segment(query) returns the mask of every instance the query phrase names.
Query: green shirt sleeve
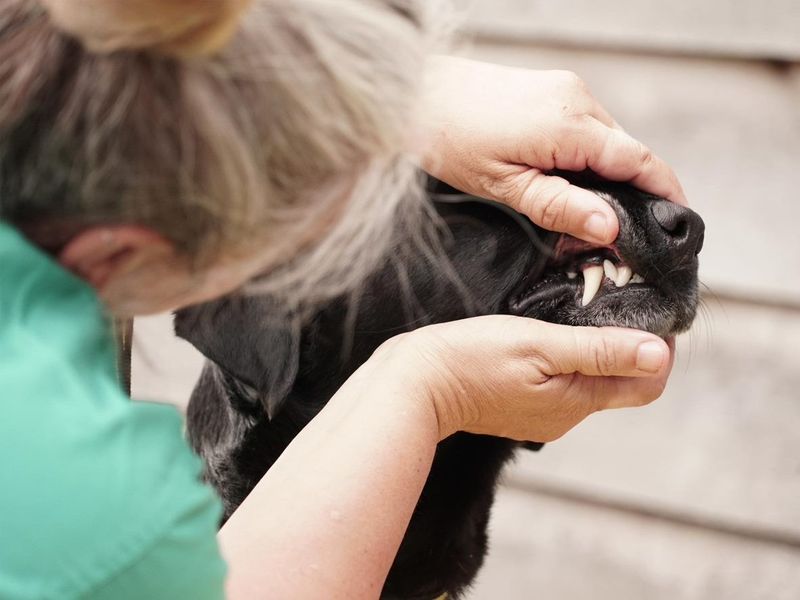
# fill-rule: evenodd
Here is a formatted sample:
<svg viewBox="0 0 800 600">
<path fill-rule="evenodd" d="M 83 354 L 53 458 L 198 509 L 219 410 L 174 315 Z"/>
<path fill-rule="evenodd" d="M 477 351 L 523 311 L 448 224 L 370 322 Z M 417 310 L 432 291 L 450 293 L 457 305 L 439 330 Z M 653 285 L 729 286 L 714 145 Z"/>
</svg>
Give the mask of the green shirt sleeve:
<svg viewBox="0 0 800 600">
<path fill-rule="evenodd" d="M 173 407 L 128 401 L 116 382 L 113 347 L 107 322 L 91 289 L 59 268 L 25 241 L 14 230 L 0 223 L 0 470 L 0 598 L 13 600 L 90 598 L 122 600 L 133 599 L 223 599 L 225 567 L 218 550 L 215 536 L 221 512 L 218 499 L 199 479 L 200 464 L 182 438 L 182 419 Z"/>
</svg>

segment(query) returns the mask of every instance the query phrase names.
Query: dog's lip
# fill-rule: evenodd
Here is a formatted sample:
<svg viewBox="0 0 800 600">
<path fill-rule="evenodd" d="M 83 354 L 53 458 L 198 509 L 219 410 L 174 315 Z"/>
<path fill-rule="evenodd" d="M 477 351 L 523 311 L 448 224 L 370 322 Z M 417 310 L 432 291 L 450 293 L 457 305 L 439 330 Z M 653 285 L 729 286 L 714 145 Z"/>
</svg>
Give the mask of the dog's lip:
<svg viewBox="0 0 800 600">
<path fill-rule="evenodd" d="M 597 245 L 580 239 L 567 234 L 561 234 L 555 242 L 553 249 L 553 254 L 549 262 L 554 264 L 558 264 L 568 258 L 591 252 L 601 252 L 604 250 L 618 255 L 618 248 L 616 242 L 608 245 Z"/>
<path fill-rule="evenodd" d="M 510 305 L 514 313 L 522 313 L 545 294 L 564 294 L 564 285 L 574 292 L 577 303 L 586 307 L 605 298 L 623 293 L 650 291 L 654 293 L 656 287 L 645 281 L 641 275 L 636 274 L 618 245 L 619 239 L 610 245 L 597 245 L 579 239 L 567 234 L 562 234 L 553 240 L 551 254 L 544 263 L 538 263 L 524 280 L 536 282 L 531 285 L 524 285 Z M 586 274 L 590 269 L 594 269 L 594 292 L 582 293 L 586 288 Z M 555 283 L 559 284 L 558 291 L 548 289 Z M 610 263 L 611 267 L 605 268 L 604 263 Z M 598 280 L 597 268 L 602 274 Z"/>
<path fill-rule="evenodd" d="M 596 245 L 579 239 L 567 234 L 562 234 L 554 244 L 552 253 L 545 266 L 546 271 L 563 271 L 567 272 L 580 270 L 584 265 L 601 264 L 607 259 L 611 261 L 617 266 L 628 266 L 633 268 L 631 262 L 623 253 L 617 241 L 608 245 Z"/>
<path fill-rule="evenodd" d="M 571 280 L 566 272 L 549 271 L 534 284 L 516 296 L 510 304 L 510 308 L 514 314 L 524 315 L 535 304 L 550 298 L 562 297 L 566 295 L 573 297 L 576 304 L 581 306 L 584 289 L 583 277 L 577 277 Z M 629 283 L 622 287 L 617 287 L 615 282 L 605 278 L 601 283 L 600 289 L 589 304 L 582 308 L 589 309 L 622 294 L 628 295 L 645 293 L 656 294 L 657 290 L 654 286 L 648 283 Z"/>
<path fill-rule="evenodd" d="M 599 302 L 608 297 L 620 294 L 635 293 L 646 291 L 655 291 L 656 287 L 646 282 L 630 282 L 623 286 L 617 286 L 614 281 L 606 277 L 601 282 L 599 291 L 593 298 L 592 303 Z M 568 280 L 565 283 L 571 287 L 575 288 L 576 296 L 579 300 L 585 284 L 581 285 L 581 277 L 571 280 L 565 273 L 564 277 Z"/>
</svg>

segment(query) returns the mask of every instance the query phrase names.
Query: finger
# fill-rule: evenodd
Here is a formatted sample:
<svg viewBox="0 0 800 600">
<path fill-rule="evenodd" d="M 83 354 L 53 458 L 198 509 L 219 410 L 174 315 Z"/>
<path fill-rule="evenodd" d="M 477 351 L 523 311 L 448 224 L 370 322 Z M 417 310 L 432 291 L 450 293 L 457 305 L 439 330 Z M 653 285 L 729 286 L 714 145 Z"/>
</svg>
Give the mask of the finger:
<svg viewBox="0 0 800 600">
<path fill-rule="evenodd" d="M 575 373 L 592 377 L 651 377 L 668 371 L 672 354 L 668 345 L 664 340 L 652 334 L 638 330 L 608 327 L 599 328 L 587 327 L 573 327 L 545 324 L 540 324 L 542 331 L 548 339 L 544 341 L 540 338 L 536 340 L 537 350 L 544 362 L 541 367 L 546 374 L 552 376 Z"/>
<path fill-rule="evenodd" d="M 644 406 L 656 400 L 662 395 L 667 384 L 669 368 L 663 373 L 641 378 L 617 377 L 590 377 L 578 375 L 571 380 L 569 388 L 563 393 L 571 397 L 585 399 L 586 407 L 590 412 L 606 410 Z"/>
<path fill-rule="evenodd" d="M 589 376 L 577 374 L 552 378 L 551 383 L 563 386 L 560 395 L 566 398 L 572 398 L 578 401 L 581 407 L 588 414 L 602 410 L 645 406 L 659 398 L 664 392 L 674 361 L 674 344 L 668 340 L 667 344 L 671 350 L 666 367 L 654 374 L 647 376 L 633 377 L 611 376 L 607 377 Z"/>
<path fill-rule="evenodd" d="M 669 199 L 686 207 L 688 204 L 683 188 L 673 170 L 647 147 L 619 128 L 607 126 L 595 120 L 594 124 L 589 126 L 593 133 L 584 131 L 579 143 L 583 144 L 586 155 L 586 165 L 600 176 L 613 181 L 626 181 L 646 192 Z M 558 165 L 560 169 L 570 167 Z"/>
<path fill-rule="evenodd" d="M 666 340 L 670 351 L 667 367 L 657 374 L 651 377 L 639 378 L 583 378 L 593 386 L 604 388 L 595 393 L 597 411 L 601 410 L 643 406 L 656 400 L 662 395 L 666 387 L 669 375 L 674 364 L 675 356 L 674 337 Z"/>
<path fill-rule="evenodd" d="M 615 122 L 613 118 L 597 100 L 587 84 L 581 77 L 572 71 L 564 70 L 555 70 L 548 73 L 554 78 L 554 82 L 558 89 L 554 96 L 565 100 L 567 102 L 559 102 L 563 114 L 580 115 L 590 115 L 610 127 L 614 126 Z"/>
<path fill-rule="evenodd" d="M 612 243 L 618 235 L 619 225 L 617 217 L 610 205 L 592 192 L 576 186 L 561 177 L 547 175 L 535 170 L 529 170 L 521 174 L 520 187 L 516 202 L 510 197 L 503 200 L 528 217 L 535 223 L 545 229 L 569 234 L 588 242 L 603 245 Z"/>
</svg>

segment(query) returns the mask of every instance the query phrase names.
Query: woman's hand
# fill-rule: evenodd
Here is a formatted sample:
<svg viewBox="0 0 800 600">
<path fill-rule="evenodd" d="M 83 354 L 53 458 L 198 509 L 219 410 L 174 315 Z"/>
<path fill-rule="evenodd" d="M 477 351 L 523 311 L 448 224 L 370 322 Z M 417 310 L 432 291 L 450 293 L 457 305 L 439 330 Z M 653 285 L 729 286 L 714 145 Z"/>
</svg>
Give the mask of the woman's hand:
<svg viewBox="0 0 800 600">
<path fill-rule="evenodd" d="M 528 216 L 537 224 L 547 229 L 569 233 L 592 243 L 610 244 L 618 235 L 618 222 L 609 205 L 590 192 L 569 184 L 565 179 L 547 174 L 553 169 L 580 171 L 588 169 L 609 180 L 626 181 L 645 191 L 685 204 L 686 200 L 678 180 L 670 168 L 647 148 L 626 133 L 593 97 L 583 82 L 572 72 L 526 70 L 449 57 L 437 57 L 431 62 L 424 104 L 426 115 L 423 166 L 432 175 L 466 192 L 505 203 Z"/>
<path fill-rule="evenodd" d="M 260 598 L 267 589 L 274 598 L 376 598 L 380 592 L 429 473 L 438 441 L 459 430 L 544 442 L 558 438 L 595 410 L 649 403 L 662 392 L 671 364 L 671 350 L 661 338 L 636 330 L 556 326 L 521 317 L 488 316 L 426 327 L 388 340 L 352 375 L 321 411 L 290 444 L 225 525 L 218 536 L 229 565 L 228 592 L 230 598 Z"/>
<path fill-rule="evenodd" d="M 409 395 L 432 405 L 437 417 L 440 440 L 457 431 L 495 435 L 520 440 L 548 442 L 560 437 L 590 414 L 603 409 L 645 405 L 661 395 L 672 365 L 672 346 L 654 335 L 636 330 L 616 328 L 571 327 L 511 316 L 485 316 L 426 327 L 392 339 L 382 346 L 357 375 L 362 377 L 371 372 L 387 374 L 402 382 Z"/>
</svg>

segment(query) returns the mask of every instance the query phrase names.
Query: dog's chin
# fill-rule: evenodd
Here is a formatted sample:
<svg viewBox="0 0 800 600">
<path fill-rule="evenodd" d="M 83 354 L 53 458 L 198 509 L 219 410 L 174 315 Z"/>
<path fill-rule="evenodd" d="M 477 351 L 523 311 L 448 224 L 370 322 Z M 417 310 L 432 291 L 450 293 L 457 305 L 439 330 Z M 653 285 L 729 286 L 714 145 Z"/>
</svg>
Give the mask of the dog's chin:
<svg viewBox="0 0 800 600">
<path fill-rule="evenodd" d="M 686 296 L 679 298 L 670 298 L 660 290 L 646 282 L 628 284 L 618 288 L 615 283 L 607 279 L 602 282 L 597 292 L 588 303 L 584 306 L 584 283 L 581 277 L 569 278 L 565 273 L 550 273 L 511 303 L 510 308 L 513 314 L 560 324 L 579 326 L 610 326 L 640 329 L 667 338 L 688 330 L 693 320 L 697 310 L 696 291 L 688 290 Z"/>
</svg>

